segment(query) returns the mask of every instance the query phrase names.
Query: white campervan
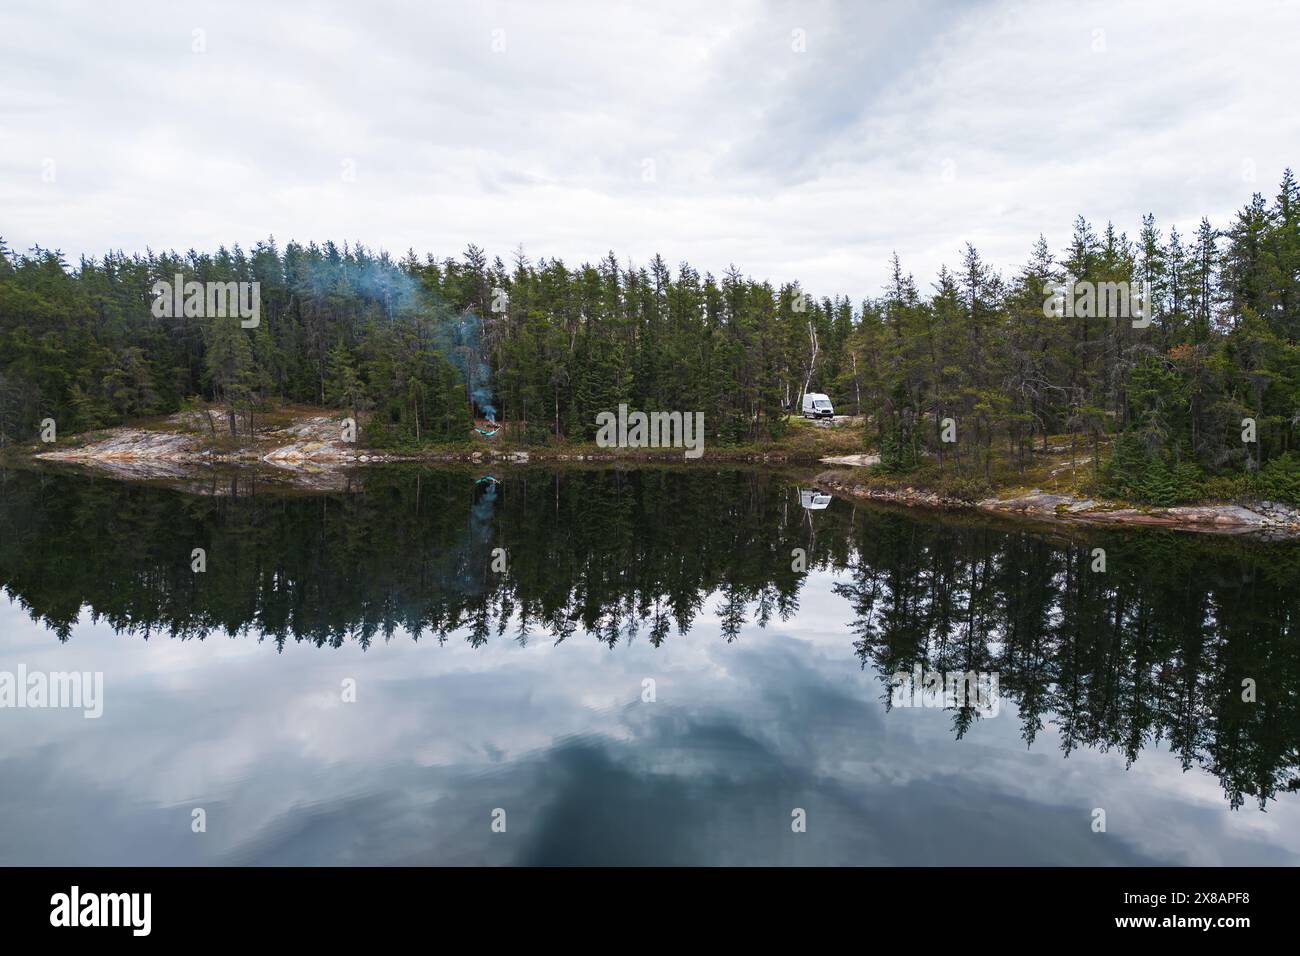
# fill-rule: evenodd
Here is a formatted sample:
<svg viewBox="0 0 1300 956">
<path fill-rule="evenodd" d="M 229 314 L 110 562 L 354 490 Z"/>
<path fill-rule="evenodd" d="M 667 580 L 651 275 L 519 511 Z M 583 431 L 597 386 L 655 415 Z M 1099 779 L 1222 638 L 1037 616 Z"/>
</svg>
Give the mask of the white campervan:
<svg viewBox="0 0 1300 956">
<path fill-rule="evenodd" d="M 802 416 L 813 418 L 833 418 L 834 413 L 832 404 L 826 394 L 809 392 L 804 394 L 802 404 Z"/>
<path fill-rule="evenodd" d="M 827 508 L 831 501 L 831 496 L 817 489 L 800 489 L 800 503 L 803 508 L 809 510 L 822 510 Z"/>
</svg>

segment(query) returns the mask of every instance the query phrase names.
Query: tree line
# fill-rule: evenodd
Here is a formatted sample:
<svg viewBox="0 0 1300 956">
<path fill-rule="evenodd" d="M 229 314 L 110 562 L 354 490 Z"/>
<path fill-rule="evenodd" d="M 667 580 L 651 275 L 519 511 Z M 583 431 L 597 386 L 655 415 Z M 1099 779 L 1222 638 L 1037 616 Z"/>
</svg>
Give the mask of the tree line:
<svg viewBox="0 0 1300 956">
<path fill-rule="evenodd" d="M 848 346 L 865 372 L 861 387 L 876 415 L 885 465 L 906 471 L 925 455 L 988 476 L 995 445 L 1004 443 L 1006 458 L 1023 469 L 1035 444 L 1062 433 L 1090 448 L 1101 472 L 1100 444 L 1110 436 L 1117 444 L 1103 476 L 1111 491 L 1147 499 L 1188 497 L 1206 477 L 1251 474 L 1270 464 L 1268 477 L 1283 497 L 1294 497 L 1294 445 L 1300 414 L 1300 192 L 1289 169 L 1272 204 L 1257 192 L 1226 229 L 1217 229 L 1205 218 L 1190 238 L 1171 227 L 1166 236 L 1151 215 L 1144 216 L 1136 240 L 1108 225 L 1099 233 L 1079 216 L 1067 248 L 1057 256 L 1040 236 L 1027 263 L 1011 278 L 993 272 L 969 243 L 956 270 L 942 269 L 929 296 L 923 296 L 895 258 L 891 282 L 882 299 L 868 304 Z M 1138 322 L 1122 316 L 1054 315 L 1045 306 L 1046 290 L 1069 280 L 1099 286 L 1116 282 L 1150 289 L 1149 312 Z M 942 442 L 938 424 L 948 417 L 959 423 L 957 443 Z M 1253 422 L 1254 442 L 1244 439 L 1247 418 Z"/>
<path fill-rule="evenodd" d="M 331 405 L 365 413 L 369 437 L 376 444 L 409 446 L 466 440 L 474 417 L 499 416 L 526 442 L 593 439 L 596 414 L 625 402 L 644 411 L 704 411 L 711 443 L 738 444 L 779 440 L 805 389 L 829 392 L 838 410 L 866 415 L 864 439 L 880 447 L 887 470 L 927 467 L 986 480 L 996 465 L 1025 469 L 1053 435 L 1067 435 L 1113 492 L 1149 499 L 1185 497 L 1209 483 L 1268 477 L 1283 498 L 1300 491 L 1295 443 L 1300 409 L 1300 190 L 1289 169 L 1272 201 L 1257 192 L 1223 229 L 1204 219 L 1190 236 L 1144 217 L 1134 239 L 1110 224 L 1099 230 L 1079 216 L 1062 251 L 1040 236 L 1024 265 L 1008 276 L 990 267 L 971 244 L 923 290 L 896 255 L 883 293 L 856 303 L 844 295 L 814 297 L 795 280 L 778 285 L 744 276 L 734 265 L 718 276 L 656 256 L 643 266 L 621 264 L 615 255 L 577 266 L 516 251 L 508 264 L 471 244 L 460 257 L 392 257 L 360 245 L 263 243 L 208 253 L 110 254 L 70 266 L 56 250 L 12 251 L 0 240 L 0 442 L 30 439 L 45 416 L 71 432 L 178 409 L 199 398 L 227 405 L 231 432 L 247 429 L 253 407 L 272 400 Z M 260 282 L 261 321 L 247 330 L 233 320 L 151 315 L 152 286 L 179 273 L 189 281 Z M 1044 308 L 1045 288 L 1066 278 L 1097 285 L 1120 282 L 1151 288 L 1149 325 L 1138 328 L 1125 316 L 1053 316 Z M 942 441 L 943 420 L 955 422 L 955 442 Z M 1243 419 L 1253 420 L 1256 441 L 1243 441 Z M 1115 452 L 1103 470 L 1101 448 L 1113 439 Z"/>
</svg>

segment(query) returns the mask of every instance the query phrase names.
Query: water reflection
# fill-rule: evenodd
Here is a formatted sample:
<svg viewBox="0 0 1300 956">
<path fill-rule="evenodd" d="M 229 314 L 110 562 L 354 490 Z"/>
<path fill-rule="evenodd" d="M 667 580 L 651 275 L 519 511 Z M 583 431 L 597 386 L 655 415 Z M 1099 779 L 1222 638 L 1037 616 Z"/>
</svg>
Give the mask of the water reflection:
<svg viewBox="0 0 1300 956">
<path fill-rule="evenodd" d="M 1181 767 L 1216 780 L 1229 806 L 1278 807 L 1298 785 L 1300 650 L 1294 630 L 1300 549 L 1161 533 L 1102 533 L 1067 539 L 1011 526 L 845 505 L 805 509 L 799 486 L 758 471 L 521 469 L 490 477 L 460 469 L 398 469 L 366 476 L 364 493 L 317 496 L 262 494 L 246 479 L 238 496 L 204 496 L 62 475 L 7 473 L 0 480 L 0 583 L 29 617 L 72 648 L 90 619 L 120 635 L 200 640 L 220 632 L 246 635 L 241 656 L 268 640 L 302 663 L 301 647 L 361 648 L 402 633 L 457 649 L 460 674 L 410 684 L 436 726 L 452 729 L 441 745 L 371 738 L 363 748 L 380 755 L 382 786 L 355 780 L 311 813 L 263 823 L 255 841 L 225 848 L 221 861 L 322 862 L 338 859 L 340 834 L 365 834 L 365 861 L 428 861 L 415 847 L 425 832 L 442 862 L 584 862 L 622 847 L 629 862 L 1050 862 L 1151 862 L 1175 856 L 1167 845 L 1090 841 L 1041 790 L 1069 765 L 1043 766 L 1043 749 L 1121 756 L 1126 767 L 1158 748 L 1173 751 Z M 965 707 L 921 717 L 890 711 L 889 675 L 914 668 L 997 673 L 1007 707 L 991 721 Z M 569 706 L 544 707 L 545 684 L 514 685 L 492 654 L 576 638 L 631 650 L 615 693 L 599 657 L 550 655 L 570 692 Z M 510 848 L 429 830 L 431 805 L 443 825 L 522 791 L 534 795 L 516 813 L 530 840 Z M 959 792 L 982 808 L 982 830 L 893 738 L 926 726 L 923 749 L 964 768 Z M 593 723 L 570 714 L 573 695 L 614 708 L 641 673 L 682 687 L 659 712 L 626 704 Z M 855 678 L 809 659 L 775 636 L 739 655 L 721 651 L 757 627 L 810 639 L 815 658 L 837 646 L 862 669 Z M 756 830 L 736 803 L 785 813 L 813 802 L 820 826 L 793 843 L 786 827 Z M 920 822 L 919 812 L 951 840 L 942 854 L 917 859 Z M 9 781 L 48 779 L 48 769 L 33 752 L 6 762 Z M 266 699 L 293 693 L 295 673 L 257 673 Z M 301 757 L 288 748 L 260 771 L 280 780 Z M 368 673 L 410 656 L 364 657 Z M 5 809 L 29 808 L 30 795 L 5 792 Z M 194 547 L 206 549 L 206 573 L 189 570 Z M 148 825 L 123 806 L 124 833 Z M 1032 765 L 1040 786 L 1008 782 Z M 1106 549 L 1106 571 L 1091 571 L 1095 547 Z M 236 685 L 252 696 L 252 671 L 241 671 Z M 1256 702 L 1242 701 L 1244 679 L 1255 681 Z M 725 700 L 740 673 L 748 694 Z M 711 708 L 679 709 L 683 700 L 711 701 Z M 706 627 L 722 640 L 691 644 Z M 857 760 L 876 768 L 865 774 L 844 769 Z M 411 749 L 436 751 L 410 765 Z M 330 656 L 302 668 L 333 668 Z"/>
</svg>

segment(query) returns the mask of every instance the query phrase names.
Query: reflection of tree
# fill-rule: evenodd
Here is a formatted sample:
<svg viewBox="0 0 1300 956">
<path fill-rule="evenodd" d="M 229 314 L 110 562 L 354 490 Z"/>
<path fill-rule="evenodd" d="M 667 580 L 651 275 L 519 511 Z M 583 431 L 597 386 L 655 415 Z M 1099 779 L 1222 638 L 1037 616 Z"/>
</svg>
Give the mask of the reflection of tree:
<svg viewBox="0 0 1300 956">
<path fill-rule="evenodd" d="M 1079 746 L 1121 751 L 1130 763 L 1154 740 L 1217 776 L 1233 806 L 1299 786 L 1300 550 L 1290 545 L 1253 544 L 1157 533 L 1088 535 L 1086 543 L 914 514 L 834 506 L 816 514 L 816 539 L 787 485 L 760 472 L 522 470 L 495 486 L 459 469 L 368 472 L 365 495 L 291 496 L 253 493 L 239 498 L 194 497 L 140 485 L 43 474 L 0 472 L 0 583 L 28 612 L 66 640 L 83 607 L 119 632 L 201 639 L 214 632 L 249 633 L 331 646 L 391 637 L 398 629 L 444 641 L 455 631 L 477 646 L 502 638 L 566 640 L 581 631 L 611 645 L 643 637 L 656 647 L 710 612 L 729 641 L 750 621 L 761 625 L 796 613 L 802 575 L 791 568 L 791 547 L 806 548 L 809 568 L 836 569 L 856 654 L 884 679 L 917 663 L 929 671 L 997 671 L 1002 695 L 1015 703 L 1026 744 L 1053 725 L 1067 754 Z M 962 736 L 976 718 L 972 709 L 954 710 L 954 733 Z M 207 549 L 207 573 L 189 571 L 193 547 Z M 1090 549 L 1107 549 L 1107 572 L 1090 571 Z M 1242 679 L 1256 680 L 1258 702 L 1241 701 Z M 504 573 L 490 569 L 495 547 L 509 555 Z"/>
<path fill-rule="evenodd" d="M 235 499 L 187 496 L 152 487 L 61 476 L 9 473 L 3 476 L 4 505 L 0 505 L 0 582 L 35 616 L 66 640 L 83 604 L 118 631 L 199 639 L 218 631 L 267 635 L 281 645 L 290 638 L 335 646 L 353 638 L 367 645 L 378 633 L 389 639 L 399 626 L 417 637 L 431 632 L 441 640 L 462 628 L 475 646 L 501 636 L 512 623 L 520 641 L 540 631 L 559 641 L 582 629 L 613 646 L 646 624 L 653 644 L 662 644 L 672 626 L 687 633 L 713 591 L 728 596 L 738 628 L 753 603 L 762 621 L 794 612 L 801 576 L 790 568 L 789 541 L 806 547 L 797 512 L 784 512 L 785 486 L 756 472 L 700 476 L 662 468 L 625 473 L 527 470 L 500 485 L 477 483 L 463 471 L 403 469 L 367 477 L 367 494 L 306 497 L 256 494 Z M 812 563 L 842 563 L 849 524 L 844 515 L 835 546 L 809 550 Z M 207 572 L 192 574 L 188 557 L 195 546 L 207 549 Z M 491 570 L 494 548 L 507 549 L 506 572 Z"/>
<path fill-rule="evenodd" d="M 872 517 L 856 536 L 861 552 L 837 592 L 850 601 L 857 654 L 884 679 L 919 662 L 927 671 L 997 671 L 1003 697 L 1016 702 L 1024 739 L 1031 744 L 1047 722 L 1057 727 L 1066 754 L 1080 746 L 1121 751 L 1131 765 L 1143 747 L 1160 740 L 1180 756 L 1185 769 L 1200 764 L 1219 778 L 1233 807 L 1253 795 L 1261 806 L 1298 776 L 1300 731 L 1295 692 L 1300 674 L 1300 642 L 1293 624 L 1299 607 L 1300 555 L 1293 546 L 1215 542 L 1165 534 L 1106 534 L 1091 537 L 1086 545 L 979 527 L 958 528 L 890 515 Z M 1107 571 L 1091 572 L 1090 550 L 1099 544 L 1107 550 Z M 1242 701 L 1242 679 L 1257 681 L 1258 703 Z M 955 712 L 957 734 L 963 733 L 974 715 L 969 709 Z"/>
</svg>

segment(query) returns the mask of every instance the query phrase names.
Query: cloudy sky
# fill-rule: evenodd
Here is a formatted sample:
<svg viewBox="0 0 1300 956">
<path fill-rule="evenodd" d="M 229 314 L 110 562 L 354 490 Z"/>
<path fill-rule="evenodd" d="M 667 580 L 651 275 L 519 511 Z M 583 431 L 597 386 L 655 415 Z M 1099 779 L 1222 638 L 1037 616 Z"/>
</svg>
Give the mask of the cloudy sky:
<svg viewBox="0 0 1300 956">
<path fill-rule="evenodd" d="M 471 241 L 508 260 L 520 243 L 528 256 L 592 262 L 609 251 L 640 264 L 656 253 L 718 273 L 732 263 L 755 277 L 801 280 L 817 294 L 874 295 L 880 290 L 892 249 L 924 284 L 970 240 L 999 268 L 1014 270 L 1040 232 L 1061 249 L 1076 213 L 1135 232 L 1143 212 L 1188 230 L 1205 214 L 1219 226 L 1258 189 L 1271 198 L 1283 168 L 1300 162 L 1299 58 L 1300 4 L 1260 2 L 1071 3 L 963 2 L 785 4 L 745 0 L 651 4 L 455 2 L 333 4 L 6 2 L 0 9 L 0 53 L 6 89 L 0 108 L 0 235 L 14 248 L 57 247 L 69 255 L 251 244 L 262 238 L 355 241 L 392 251 L 456 255 Z"/>
</svg>

